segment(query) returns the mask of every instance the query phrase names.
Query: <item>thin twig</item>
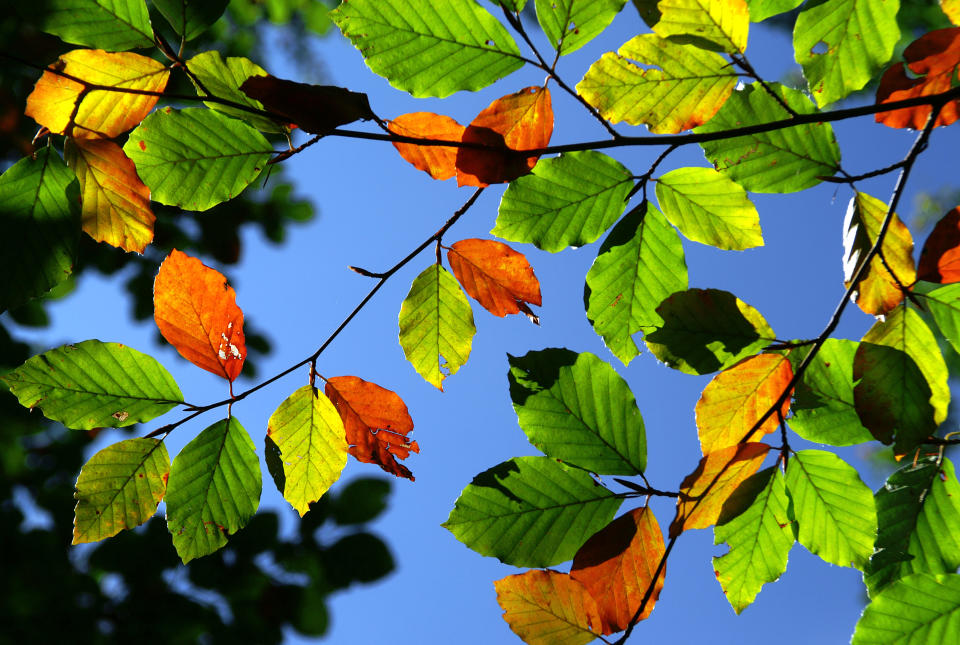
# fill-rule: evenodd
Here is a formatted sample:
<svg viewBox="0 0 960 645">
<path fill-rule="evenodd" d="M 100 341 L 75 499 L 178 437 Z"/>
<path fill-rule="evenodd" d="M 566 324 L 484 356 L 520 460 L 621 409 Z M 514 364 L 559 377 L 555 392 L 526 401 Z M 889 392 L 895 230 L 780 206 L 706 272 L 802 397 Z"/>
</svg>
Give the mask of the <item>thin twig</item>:
<svg viewBox="0 0 960 645">
<path fill-rule="evenodd" d="M 758 82 L 763 90 L 770 96 L 789 114 L 793 117 L 799 116 L 798 112 L 788 105 L 782 96 L 773 90 L 766 81 L 762 79 L 749 62 L 744 53 L 739 56 L 730 53 L 731 60 L 739 67 L 743 70 L 746 75 Z"/>
</svg>

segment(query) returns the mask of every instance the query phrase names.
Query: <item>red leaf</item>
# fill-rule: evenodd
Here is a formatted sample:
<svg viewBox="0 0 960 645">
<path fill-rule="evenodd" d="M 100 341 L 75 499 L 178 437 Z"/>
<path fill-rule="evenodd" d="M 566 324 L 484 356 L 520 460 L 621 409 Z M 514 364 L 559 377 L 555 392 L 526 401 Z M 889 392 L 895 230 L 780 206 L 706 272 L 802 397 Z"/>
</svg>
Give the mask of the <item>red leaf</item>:
<svg viewBox="0 0 960 645">
<path fill-rule="evenodd" d="M 501 317 L 522 311 L 536 323 L 540 321 L 525 303 L 541 306 L 540 286 L 531 266 L 524 256 L 507 245 L 493 240 L 467 239 L 454 243 L 448 252 L 448 260 L 455 276 L 467 293 L 494 315 Z"/>
<path fill-rule="evenodd" d="M 960 282 L 960 205 L 949 212 L 938 221 L 925 242 L 920 256 L 917 280 L 946 284 Z"/>
<path fill-rule="evenodd" d="M 409 137 L 453 141 L 461 141 L 465 128 L 450 117 L 427 112 L 415 112 L 401 115 L 388 123 L 389 129 L 396 134 Z M 453 177 L 456 173 L 457 148 L 441 146 L 422 146 L 414 144 L 394 142 L 394 146 L 402 157 L 417 168 L 430 174 L 434 179 L 445 180 Z"/>
<path fill-rule="evenodd" d="M 366 94 L 350 91 L 345 88 L 305 84 L 266 75 L 248 77 L 240 87 L 247 96 L 261 102 L 267 110 L 298 126 L 304 131 L 315 134 L 326 134 L 338 127 L 359 120 L 375 119 Z"/>
</svg>

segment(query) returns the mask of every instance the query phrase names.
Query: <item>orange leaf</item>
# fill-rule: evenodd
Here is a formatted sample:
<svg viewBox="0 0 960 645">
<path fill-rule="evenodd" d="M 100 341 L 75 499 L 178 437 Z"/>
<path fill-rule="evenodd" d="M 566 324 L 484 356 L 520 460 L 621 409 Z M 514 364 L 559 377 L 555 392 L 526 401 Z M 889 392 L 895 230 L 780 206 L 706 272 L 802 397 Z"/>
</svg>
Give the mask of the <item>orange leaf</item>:
<svg viewBox="0 0 960 645">
<path fill-rule="evenodd" d="M 877 103 L 886 103 L 916 97 L 927 96 L 951 90 L 960 63 L 960 26 L 928 32 L 908 46 L 902 53 L 911 73 L 907 73 L 904 63 L 898 63 L 889 68 L 882 77 L 877 92 Z M 931 113 L 931 106 L 919 106 L 887 112 L 876 113 L 875 120 L 890 127 L 922 129 Z M 958 108 L 960 101 L 953 101 L 945 104 L 936 121 L 937 126 L 950 125 L 958 119 Z"/>
<path fill-rule="evenodd" d="M 265 109 L 296 125 L 301 129 L 312 134 L 326 134 L 338 127 L 359 120 L 367 120 L 376 118 L 371 110 L 367 95 L 338 87 L 306 84 L 279 78 L 269 75 L 247 77 L 240 88 L 247 96 L 262 103 Z"/>
<path fill-rule="evenodd" d="M 344 423 L 349 452 L 361 462 L 378 464 L 385 471 L 400 477 L 415 479 L 409 469 L 398 463 L 396 459 L 406 459 L 411 451 L 419 454 L 419 447 L 415 441 L 410 441 L 406 435 L 413 430 L 413 422 L 403 401 L 396 393 L 355 376 L 342 376 L 327 379 L 325 393 L 335 405 Z"/>
<path fill-rule="evenodd" d="M 415 112 L 401 115 L 388 123 L 389 130 L 398 135 L 416 138 L 458 141 L 462 139 L 465 128 L 450 117 L 427 112 Z M 418 169 L 426 172 L 435 179 L 444 180 L 453 177 L 456 173 L 457 148 L 442 146 L 423 146 L 412 144 L 394 142 L 394 146 L 402 157 Z"/>
<path fill-rule="evenodd" d="M 187 360 L 200 367 L 232 382 L 241 372 L 246 353 L 243 330 L 243 314 L 235 301 L 235 293 L 221 273 L 205 265 L 199 260 L 174 249 L 161 264 L 154 285 L 155 320 L 162 335 Z"/>
<path fill-rule="evenodd" d="M 757 471 L 771 446 L 761 443 L 746 443 L 709 453 L 701 459 L 696 470 L 684 479 L 680 488 L 681 496 L 678 500 L 676 515 L 669 529 L 669 533 L 672 538 L 687 529 L 706 528 L 717 523 L 723 504 L 742 482 Z"/>
<path fill-rule="evenodd" d="M 920 280 L 944 284 L 960 282 L 960 205 L 949 212 L 937 222 L 924 244 L 920 257 L 917 278 Z"/>
<path fill-rule="evenodd" d="M 694 410 L 703 454 L 708 454 L 727 447 L 734 446 L 743 441 L 756 441 L 778 429 L 779 423 L 777 414 L 771 414 L 756 431 L 747 438 L 747 434 L 757 421 L 778 399 L 793 376 L 793 371 L 789 360 L 778 354 L 760 354 L 743 360 L 730 368 L 716 375 L 705 388 Z M 780 407 L 784 417 L 790 408 L 789 396 Z"/>
<path fill-rule="evenodd" d="M 170 72 L 162 64 L 150 58 L 130 52 L 111 53 L 100 50 L 81 49 L 69 52 L 63 55 L 44 72 L 27 99 L 26 114 L 54 133 L 66 134 L 78 139 L 114 138 L 139 124 L 155 105 L 160 97 L 105 90 L 86 90 L 92 85 L 156 92 L 164 92 Z M 69 75 L 77 80 L 68 79 L 60 73 Z"/>
<path fill-rule="evenodd" d="M 77 176 L 81 188 L 82 228 L 94 239 L 126 250 L 141 253 L 153 239 L 155 217 L 150 207 L 150 191 L 139 178 L 134 164 L 117 144 L 110 140 L 68 138 L 64 150 L 66 162 Z"/>
<path fill-rule="evenodd" d="M 613 521 L 590 538 L 575 555 L 570 576 L 582 583 L 597 602 L 600 615 L 604 625 L 604 635 L 625 630 L 639 607 L 665 550 L 664 540 L 659 525 L 650 509 L 645 507 L 631 510 Z M 639 620 L 647 618 L 653 609 L 664 583 L 665 567 L 658 578 L 653 592 Z"/>
<path fill-rule="evenodd" d="M 501 317 L 522 311 L 534 322 L 539 324 L 539 320 L 525 303 L 541 306 L 540 285 L 526 257 L 505 244 L 493 240 L 467 239 L 454 243 L 448 252 L 448 260 L 455 276 L 468 294 L 494 315 Z"/>
<path fill-rule="evenodd" d="M 552 133 L 554 120 L 549 89 L 533 86 L 496 100 L 479 114 L 466 129 L 462 137 L 463 142 L 483 144 L 494 149 L 459 148 L 456 161 L 458 185 L 484 186 L 495 183 L 508 182 L 530 171 L 536 163 L 537 156 L 524 158 L 509 152 L 541 148 L 548 145 Z"/>
<path fill-rule="evenodd" d="M 531 570 L 522 574 L 512 575 L 494 582 L 498 602 L 504 610 L 504 618 L 512 630 L 528 645 L 581 645 L 593 641 L 602 630 L 602 622 L 598 612 L 597 605 L 582 583 L 565 574 L 550 570 Z"/>
</svg>

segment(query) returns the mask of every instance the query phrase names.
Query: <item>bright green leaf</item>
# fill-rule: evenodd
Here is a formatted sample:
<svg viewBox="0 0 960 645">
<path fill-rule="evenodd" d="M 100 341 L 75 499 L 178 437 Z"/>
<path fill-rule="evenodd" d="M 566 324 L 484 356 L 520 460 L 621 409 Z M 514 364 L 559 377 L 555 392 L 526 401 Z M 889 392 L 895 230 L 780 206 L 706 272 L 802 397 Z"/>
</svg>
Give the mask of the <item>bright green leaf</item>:
<svg viewBox="0 0 960 645">
<path fill-rule="evenodd" d="M 168 411 L 183 401 L 182 395 L 171 375 L 152 357 L 120 344 L 89 340 L 60 347 L 30 358 L 22 365 L 1 377 L 25 408 L 39 407 L 46 417 L 60 422 L 70 428 L 87 430 L 99 427 L 122 427 L 150 420 Z"/>
<path fill-rule="evenodd" d="M 797 540 L 809 550 L 826 561 L 841 566 L 863 569 L 872 553 L 877 529 L 877 514 L 872 493 L 860 479 L 856 470 L 832 453 L 818 450 L 804 450 L 791 455 L 786 474 L 786 486 L 791 499 L 791 508 L 797 523 Z"/>
<path fill-rule="evenodd" d="M 934 289 L 925 295 L 924 301 L 939 329 L 955 350 L 960 351 L 960 283 L 953 283 Z"/>
<path fill-rule="evenodd" d="M 951 641 L 960 631 L 960 575 L 954 574 L 936 575 L 917 573 L 898 580 L 878 594 L 866 608 L 856 626 L 851 645 L 890 645 L 894 643 L 908 645 L 943 645 Z"/>
<path fill-rule="evenodd" d="M 26 157 L 7 169 L 0 178 L 0 276 L 0 313 L 45 293 L 64 280 L 72 273 L 77 254 L 81 224 L 79 185 L 75 176 L 52 147 L 43 147 L 35 153 L 34 158 Z"/>
<path fill-rule="evenodd" d="M 165 493 L 171 458 L 161 440 L 149 438 L 135 438 L 118 442 L 99 451 L 84 464 L 76 483 L 76 499 L 73 544 L 99 541 L 117 534 L 122 530 L 139 526 L 153 516 Z"/>
<path fill-rule="evenodd" d="M 626 197 L 634 182 L 629 170 L 610 157 L 595 151 L 565 153 L 557 157 L 542 159 L 529 174 L 510 183 L 501 200 L 496 225 L 490 233 L 510 241 L 532 243 L 542 250 L 557 252 L 569 246 L 578 246 L 595 241 L 624 211 Z"/>
<path fill-rule="evenodd" d="M 235 197 L 257 178 L 273 151 L 268 141 L 258 132 L 244 123 L 204 108 L 189 108 L 181 110 L 166 108 L 152 113 L 129 136 L 123 150 L 135 163 L 139 176 L 151 190 L 154 201 L 188 210 L 202 211 Z"/>
<path fill-rule="evenodd" d="M 768 193 L 784 193 L 800 191 L 820 183 L 820 177 L 833 175 L 839 166 L 840 154 L 831 126 L 828 122 L 798 126 L 752 135 L 700 143 L 707 158 L 717 170 L 751 192 Z M 716 132 L 784 119 L 790 116 L 780 103 L 759 85 L 755 83 L 733 93 L 713 119 L 697 129 L 698 133 Z M 768 83 L 768 87 L 798 114 L 809 114 L 815 112 L 814 104 L 803 93 L 776 83 Z"/>
<path fill-rule="evenodd" d="M 688 285 L 687 271 L 681 241 L 676 231 L 653 205 L 643 201 L 641 206 L 629 212 L 613 229 L 602 244 L 597 257 L 586 276 L 586 301 L 587 317 L 612 353 L 626 365 L 640 352 L 632 336 L 645 328 L 661 326 L 663 320 L 656 312 L 656 307 L 672 293 L 686 289 Z"/>
<path fill-rule="evenodd" d="M 516 43 L 499 21 L 473 0 L 352 0 L 343 3 L 331 15 L 341 30 L 361 52 L 371 70 L 384 77 L 396 88 L 407 91 L 416 97 L 445 97 L 459 90 L 478 90 L 520 68 L 523 61 Z"/>
<path fill-rule="evenodd" d="M 509 356 L 509 377 L 511 397 L 521 427 L 533 444 L 548 456 L 599 474 L 638 475 L 646 469 L 646 440 L 643 420 L 630 388 L 609 364 L 588 353 L 576 354 L 564 348 L 529 352 L 522 357 Z"/>
<path fill-rule="evenodd" d="M 195 558 L 213 553 L 227 543 L 227 536 L 242 528 L 255 513 L 259 504 L 261 485 L 260 465 L 252 441 L 246 431 L 234 417 L 212 424 L 185 446 L 173 461 L 166 495 L 167 523 L 176 549 L 184 564 Z"/>
<path fill-rule="evenodd" d="M 610 522 L 622 500 L 597 482 L 585 471 L 569 467 L 549 457 L 516 457 L 479 474 L 462 492 L 444 526 L 461 542 L 482 555 L 493 556 L 505 563 L 525 567 L 547 567 L 572 559 L 579 547 L 592 535 Z"/>
<path fill-rule="evenodd" d="M 472 339 L 476 330 L 470 305 L 454 277 L 438 263 L 430 266 L 417 276 L 402 304 L 399 316 L 399 340 L 407 359 L 425 380 L 442 390 L 442 380 L 456 372 L 467 360 L 471 351 Z"/>
<path fill-rule="evenodd" d="M 340 416 L 333 404 L 323 392 L 308 385 L 300 388 L 285 399 L 268 420 L 268 437 L 279 450 L 279 459 L 283 469 L 284 487 L 280 490 L 284 497 L 302 517 L 308 512 L 310 503 L 318 500 L 340 476 L 347 460 L 347 445 L 344 426 Z"/>
<path fill-rule="evenodd" d="M 567 54 L 581 47 L 603 31 L 620 11 L 627 0 L 536 0 L 537 18 L 552 46 L 562 54 Z"/>
<path fill-rule="evenodd" d="M 802 4 L 803 0 L 746 0 L 749 9 L 750 21 L 755 23 L 763 21 L 770 17 L 790 11 Z"/>
<path fill-rule="evenodd" d="M 216 21 L 224 12 L 230 0 L 152 0 L 154 5 L 172 26 L 175 32 L 188 41 L 197 37 Z"/>
<path fill-rule="evenodd" d="M 41 28 L 45 31 L 56 35 L 67 42 L 110 51 L 119 51 L 153 46 L 153 32 L 146 3 L 142 0 L 50 0 L 49 4 L 43 5 L 44 21 Z"/>
<path fill-rule="evenodd" d="M 218 51 L 207 51 L 197 55 L 187 61 L 187 67 L 200 81 L 207 90 L 213 95 L 258 109 L 264 109 L 260 102 L 247 96 L 239 88 L 248 77 L 255 76 L 266 76 L 267 72 L 261 67 L 244 57 L 228 57 L 224 60 Z M 208 107 L 233 117 L 241 119 L 263 132 L 281 133 L 288 131 L 285 127 L 269 118 L 233 107 L 214 102 L 204 102 Z M 198 95 L 203 96 L 202 91 L 197 87 Z"/>
<path fill-rule="evenodd" d="M 657 180 L 656 194 L 664 215 L 688 239 L 728 250 L 740 250 L 762 246 L 763 241 L 758 212 L 747 196 L 743 188 L 712 168 L 687 167 L 670 171 Z"/>
</svg>

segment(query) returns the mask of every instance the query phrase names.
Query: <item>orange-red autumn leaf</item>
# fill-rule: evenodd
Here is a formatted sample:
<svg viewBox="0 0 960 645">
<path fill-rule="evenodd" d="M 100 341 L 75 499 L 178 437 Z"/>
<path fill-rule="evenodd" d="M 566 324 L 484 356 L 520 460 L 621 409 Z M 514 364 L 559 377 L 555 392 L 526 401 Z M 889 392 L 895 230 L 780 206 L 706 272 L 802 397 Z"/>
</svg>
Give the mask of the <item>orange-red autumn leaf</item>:
<svg viewBox="0 0 960 645">
<path fill-rule="evenodd" d="M 466 239 L 454 243 L 448 251 L 448 260 L 455 276 L 468 294 L 494 315 L 501 317 L 521 311 L 536 323 L 540 322 L 526 304 L 541 306 L 540 285 L 526 257 L 505 244 L 494 240 Z"/>
<path fill-rule="evenodd" d="M 733 446 L 710 453 L 701 459 L 696 470 L 684 479 L 680 488 L 681 496 L 678 500 L 676 516 L 670 526 L 669 533 L 672 538 L 687 529 L 706 528 L 717 523 L 723 504 L 742 482 L 758 470 L 770 448 L 767 444 L 759 443 L 746 443 L 738 446 Z"/>
<path fill-rule="evenodd" d="M 396 393 L 355 376 L 341 376 L 328 379 L 325 388 L 325 394 L 334 403 L 344 423 L 349 452 L 361 462 L 378 464 L 385 471 L 411 480 L 415 479 L 409 470 L 396 460 L 408 458 L 410 452 L 420 453 L 416 441 L 411 441 L 406 435 L 413 430 L 413 422 L 403 401 Z"/>
<path fill-rule="evenodd" d="M 639 607 L 652 580 L 665 549 L 662 532 L 651 510 L 645 507 L 629 511 L 592 536 L 575 555 L 570 573 L 571 577 L 583 583 L 598 605 L 599 612 L 604 625 L 604 635 L 625 630 Z M 662 568 L 652 594 L 638 620 L 646 619 L 653 609 L 664 583 L 665 568 Z"/>
<path fill-rule="evenodd" d="M 960 26 L 929 32 L 915 41 L 904 50 L 903 55 L 907 64 L 898 63 L 889 68 L 882 77 L 877 92 L 877 103 L 883 103 L 936 94 L 950 90 L 956 81 L 960 57 Z M 919 106 L 875 114 L 876 121 L 891 127 L 922 129 L 931 113 L 931 106 Z M 936 121 L 937 126 L 949 125 L 957 120 L 960 101 L 952 101 L 944 105 Z"/>
<path fill-rule="evenodd" d="M 200 367 L 232 382 L 241 372 L 246 353 L 243 329 L 243 314 L 235 301 L 235 293 L 221 273 L 205 265 L 199 260 L 174 249 L 161 264 L 154 285 L 155 321 L 163 337 L 174 346 L 183 357 Z"/>
<path fill-rule="evenodd" d="M 153 239 L 155 217 L 150 207 L 150 191 L 139 178 L 134 164 L 117 144 L 110 140 L 102 139 L 78 139 L 68 138 L 64 150 L 66 161 L 76 175 L 80 184 L 82 221 L 83 230 L 94 239 L 126 250 L 141 253 Z"/>
<path fill-rule="evenodd" d="M 479 114 L 465 130 L 462 141 L 468 143 L 479 143 L 494 149 L 460 148 L 456 159 L 458 185 L 484 186 L 495 183 L 508 182 L 528 172 L 536 164 L 537 156 L 523 158 L 510 152 L 542 148 L 548 145 L 553 130 L 554 120 L 550 94 L 548 88 L 533 86 L 496 100 Z"/>
<path fill-rule="evenodd" d="M 757 441 L 765 435 L 776 431 L 780 421 L 774 412 L 747 439 L 747 434 L 757 421 L 779 398 L 793 376 L 793 371 L 789 360 L 779 354 L 760 354 L 743 360 L 726 370 L 717 374 L 705 388 L 695 408 L 696 421 L 703 455 L 736 445 L 742 441 Z M 789 396 L 781 406 L 781 412 L 785 417 L 790 407 Z"/>
<path fill-rule="evenodd" d="M 428 112 L 404 113 L 388 123 L 388 128 L 397 135 L 416 138 L 450 141 L 460 141 L 466 128 L 448 116 Z M 423 146 L 414 144 L 394 142 L 394 146 L 402 157 L 418 169 L 426 172 L 435 179 L 444 180 L 453 177 L 456 173 L 457 148 L 444 146 Z"/>
<path fill-rule="evenodd" d="M 248 96 L 260 102 L 266 110 L 281 117 L 283 121 L 293 123 L 306 132 L 323 135 L 340 126 L 359 120 L 367 120 L 375 118 L 371 110 L 367 95 L 334 86 L 312 85 L 278 78 L 270 75 L 248 77 L 239 88 Z"/>
<path fill-rule="evenodd" d="M 160 62 L 135 53 L 82 49 L 71 51 L 63 55 L 44 72 L 27 99 L 26 114 L 53 133 L 70 135 L 75 138 L 114 138 L 139 124 L 155 105 L 159 97 L 132 93 L 100 90 L 83 91 L 93 85 L 163 93 L 170 73 Z"/>
<path fill-rule="evenodd" d="M 919 263 L 917 279 L 932 282 L 944 284 L 960 282 L 960 205 L 947 213 L 944 217 L 939 220 L 928 237 L 921 252 Z"/>
<path fill-rule="evenodd" d="M 587 591 L 582 583 L 565 574 L 550 570 L 533 570 L 510 576 L 494 582 L 498 602 L 504 611 L 503 617 L 513 631 L 528 645 L 581 645 L 593 641 L 603 629 L 596 602 Z"/>
</svg>

